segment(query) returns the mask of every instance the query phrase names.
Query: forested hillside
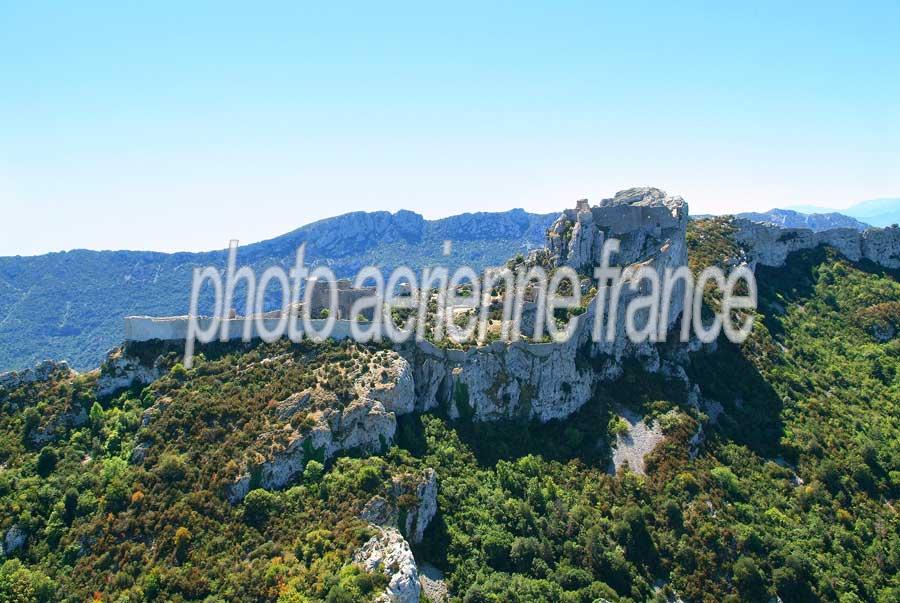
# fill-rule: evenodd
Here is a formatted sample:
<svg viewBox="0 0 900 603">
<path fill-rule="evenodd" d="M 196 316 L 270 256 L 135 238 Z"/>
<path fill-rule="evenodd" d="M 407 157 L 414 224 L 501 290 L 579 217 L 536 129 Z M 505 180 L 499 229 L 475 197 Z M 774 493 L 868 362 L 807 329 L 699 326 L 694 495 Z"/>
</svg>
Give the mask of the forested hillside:
<svg viewBox="0 0 900 603">
<path fill-rule="evenodd" d="M 385 576 L 352 563 L 353 554 L 373 533 L 359 515 L 373 496 L 392 497 L 391 486 L 432 467 L 439 481 L 437 514 L 414 549 L 416 561 L 442 570 L 452 601 L 477 602 L 718 601 L 891 601 L 900 600 L 900 337 L 900 285 L 896 276 L 869 264 L 853 264 L 821 248 L 793 254 L 784 268 L 757 270 L 761 304 L 753 336 L 740 347 L 724 341 L 691 354 L 683 368 L 716 413 L 701 412 L 685 385 L 628 363 L 620 380 L 597 388 L 591 401 L 565 421 L 471 423 L 465 416 L 452 420 L 443 408 L 400 416 L 394 443 L 369 456 L 355 449 L 307 462 L 302 474 L 281 490 L 254 489 L 238 504 L 227 502 L 225 492 L 243 460 L 259 451 L 260 436 L 286 429 L 278 402 L 307 386 L 334 393 L 332 404 L 344 407 L 352 397 L 345 375 L 377 366 L 382 349 L 354 344 L 248 344 L 208 346 L 192 370 L 183 369 L 176 350 L 144 349 L 149 357 L 161 353 L 166 374 L 151 385 L 101 399 L 93 393 L 98 373 L 75 376 L 61 371 L 51 379 L 0 390 L 0 522 L 6 554 L 0 573 L 0 601 L 372 601 L 385 589 Z M 624 468 L 610 475 L 611 446 L 621 428 L 615 417 L 626 407 L 662 429 L 666 437 L 646 460 L 646 476 Z M 727 218 L 692 222 L 688 235 L 692 266 L 723 261 L 734 253 Z M 289 428 L 304 432 L 312 414 L 293 414 Z M 418 503 L 414 496 L 400 499 L 401 516 Z"/>
</svg>

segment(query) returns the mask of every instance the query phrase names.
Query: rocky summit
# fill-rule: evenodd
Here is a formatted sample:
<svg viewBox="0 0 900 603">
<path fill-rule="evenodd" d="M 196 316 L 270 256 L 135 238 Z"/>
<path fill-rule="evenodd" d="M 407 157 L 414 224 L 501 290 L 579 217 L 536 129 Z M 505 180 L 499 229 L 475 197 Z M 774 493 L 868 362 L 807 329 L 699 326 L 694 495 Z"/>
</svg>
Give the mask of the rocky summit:
<svg viewBox="0 0 900 603">
<path fill-rule="evenodd" d="M 652 266 L 661 272 L 688 267 L 695 274 L 706 265 L 753 267 L 760 291 L 754 328 L 747 341 L 631 341 L 623 335 L 622 309 L 637 292 L 623 289 L 611 341 L 589 337 L 598 311 L 593 303 L 574 316 L 574 336 L 566 342 L 524 340 L 461 346 L 442 340 L 403 343 L 218 341 L 198 347 L 193 367 L 183 366 L 183 340 L 127 341 L 111 351 L 99 369 L 77 373 L 61 362 L 0 375 L 0 531 L 3 559 L 0 593 L 31 593 L 36 601 L 128 600 L 309 602 L 316 601 L 526 601 L 895 600 L 898 586 L 897 451 L 897 335 L 900 331 L 897 229 L 793 230 L 730 217 L 688 221 L 687 203 L 656 189 L 641 187 L 565 210 L 549 225 L 545 245 L 511 258 L 512 263 L 549 270 L 572 267 L 590 300 L 589 276 L 606 240 L 621 239 L 618 262 L 628 268 Z M 675 326 L 683 311 L 677 294 L 667 322 Z M 716 296 L 703 295 L 703 308 L 715 308 Z"/>
</svg>

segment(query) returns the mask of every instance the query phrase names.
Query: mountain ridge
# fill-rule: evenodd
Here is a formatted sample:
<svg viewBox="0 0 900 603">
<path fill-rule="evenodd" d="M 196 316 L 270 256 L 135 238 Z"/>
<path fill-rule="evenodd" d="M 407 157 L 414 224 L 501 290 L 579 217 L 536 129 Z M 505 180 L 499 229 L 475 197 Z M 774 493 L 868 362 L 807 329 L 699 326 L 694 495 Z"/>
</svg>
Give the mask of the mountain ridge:
<svg viewBox="0 0 900 603">
<path fill-rule="evenodd" d="M 95 366 L 121 338 L 122 318 L 129 314 L 174 315 L 187 313 L 193 267 L 212 265 L 225 267 L 227 249 L 198 252 L 173 252 L 80 249 L 33 256 L 0 256 L 0 370 L 25 368 L 49 357 L 68 359 L 76 369 Z M 533 214 L 518 208 L 504 212 L 467 213 L 431 221 L 408 209 L 395 212 L 353 212 L 307 224 L 279 236 L 240 247 L 238 262 L 259 269 L 274 264 L 292 266 L 297 247 L 306 242 L 306 264 L 326 264 L 340 277 L 350 277 L 365 265 L 378 265 L 388 269 L 404 263 L 415 270 L 437 262 L 472 265 L 475 269 L 504 263 L 510 256 L 543 244 L 545 233 L 558 214 Z M 443 241 L 453 240 L 451 257 L 443 257 Z M 238 296 L 235 303 L 239 310 L 243 301 Z"/>
<path fill-rule="evenodd" d="M 818 206 L 805 204 L 787 205 L 784 209 L 805 213 L 829 213 L 836 212 L 867 223 L 877 227 L 886 227 L 900 222 L 900 197 L 885 197 L 862 201 L 845 208 L 825 208 Z"/>
<path fill-rule="evenodd" d="M 818 213 L 807 213 L 786 209 L 773 208 L 765 212 L 745 212 L 736 214 L 736 217 L 748 219 L 757 222 L 769 223 L 784 228 L 808 228 L 816 232 L 836 228 L 852 228 L 858 230 L 864 230 L 870 227 L 869 224 L 838 212 Z"/>
</svg>

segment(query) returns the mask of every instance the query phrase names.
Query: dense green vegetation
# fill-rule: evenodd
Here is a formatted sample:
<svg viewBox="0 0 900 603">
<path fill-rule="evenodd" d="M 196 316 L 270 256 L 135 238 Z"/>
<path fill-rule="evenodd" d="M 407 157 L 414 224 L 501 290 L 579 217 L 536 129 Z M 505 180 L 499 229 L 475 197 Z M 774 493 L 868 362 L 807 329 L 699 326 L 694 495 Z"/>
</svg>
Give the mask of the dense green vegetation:
<svg viewBox="0 0 900 603">
<path fill-rule="evenodd" d="M 896 277 L 870 265 L 852 265 L 824 248 L 793 255 L 785 269 L 759 269 L 760 308 L 753 336 L 740 347 L 721 341 L 715 349 L 692 354 L 685 370 L 707 399 L 721 404 L 722 414 L 693 408 L 684 386 L 627 366 L 622 380 L 599 389 L 591 402 L 570 419 L 541 426 L 515 422 L 476 425 L 435 414 L 407 416 L 400 421 L 397 444 L 378 456 L 311 464 L 295 484 L 280 492 L 252 491 L 243 503 L 232 506 L 223 499 L 223 487 L 252 443 L 276 423 L 272 403 L 325 374 L 336 391 L 345 388 L 336 369 L 374 350 L 355 346 L 278 344 L 212 348 L 187 372 L 171 356 L 169 374 L 143 391 L 130 391 L 108 401 L 93 398 L 91 375 L 30 385 L 0 395 L 0 528 L 21 527 L 29 538 L 0 568 L 0 601 L 112 600 L 368 601 L 385 586 L 383 576 L 365 574 L 349 563 L 352 552 L 369 536 L 369 528 L 357 517 L 363 504 L 395 476 L 433 466 L 439 478 L 439 510 L 415 556 L 444 570 L 454 599 L 466 602 L 644 601 L 680 597 L 687 601 L 767 601 L 776 594 L 784 601 L 895 601 L 900 599 L 900 520 L 896 509 L 900 483 L 900 340 L 895 336 L 900 285 Z M 607 473 L 613 404 L 626 405 L 664 424 L 667 440 L 647 458 L 647 475 Z M 692 242 L 712 241 L 715 260 L 728 253 L 727 221 L 692 224 Z M 50 442 L 34 443 L 30 436 L 50 422 L 83 409 L 89 420 Z M 142 412 L 162 399 L 167 403 L 152 421 L 142 427 Z M 706 440 L 699 447 L 690 443 L 700 427 Z"/>
</svg>

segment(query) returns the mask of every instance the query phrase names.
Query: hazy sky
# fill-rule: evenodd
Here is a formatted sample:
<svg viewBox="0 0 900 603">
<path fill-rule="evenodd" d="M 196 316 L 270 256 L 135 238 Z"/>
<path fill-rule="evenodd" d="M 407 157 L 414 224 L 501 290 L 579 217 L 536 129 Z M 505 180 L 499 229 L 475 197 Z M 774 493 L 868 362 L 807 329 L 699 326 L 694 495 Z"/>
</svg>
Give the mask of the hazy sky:
<svg viewBox="0 0 900 603">
<path fill-rule="evenodd" d="M 900 195 L 900 2 L 726 2 L 442 3 L 347 3 L 326 9 L 323 3 L 44 3 L 0 1 L 0 256 L 85 247 L 169 250 L 223 248 L 231 237 L 249 242 L 277 235 L 317 219 L 354 210 L 412 209 L 430 218 L 477 210 L 557 211 L 582 197 L 597 200 L 629 186 L 653 185 L 686 197 L 693 213 L 737 211 L 804 203 L 838 207 L 869 198 Z"/>
</svg>

